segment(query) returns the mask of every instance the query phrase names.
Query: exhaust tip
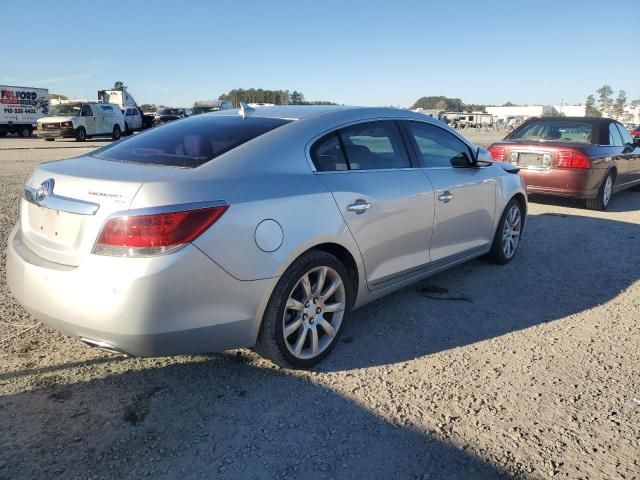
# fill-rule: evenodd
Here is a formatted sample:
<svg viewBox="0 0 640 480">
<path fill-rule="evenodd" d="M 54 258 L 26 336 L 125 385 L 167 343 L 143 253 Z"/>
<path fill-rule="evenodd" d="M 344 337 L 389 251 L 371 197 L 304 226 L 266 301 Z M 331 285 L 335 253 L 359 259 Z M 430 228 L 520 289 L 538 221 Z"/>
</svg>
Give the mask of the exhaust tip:
<svg viewBox="0 0 640 480">
<path fill-rule="evenodd" d="M 83 337 L 80 337 L 80 340 L 86 344 L 94 348 L 110 353 L 120 355 L 126 357 L 132 357 L 132 355 L 107 342 L 96 340 L 91 339 Z"/>
</svg>

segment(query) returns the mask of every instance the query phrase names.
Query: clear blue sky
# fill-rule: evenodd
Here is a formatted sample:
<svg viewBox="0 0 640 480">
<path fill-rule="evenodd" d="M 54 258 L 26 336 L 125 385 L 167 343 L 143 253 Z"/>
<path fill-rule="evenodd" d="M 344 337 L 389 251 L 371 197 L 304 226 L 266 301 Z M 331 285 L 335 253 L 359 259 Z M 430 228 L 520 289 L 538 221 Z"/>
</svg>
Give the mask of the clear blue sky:
<svg viewBox="0 0 640 480">
<path fill-rule="evenodd" d="M 300 90 L 306 98 L 364 105 L 411 105 L 419 96 L 442 95 L 461 98 L 466 103 L 502 104 L 507 101 L 522 103 L 583 103 L 588 95 L 605 83 L 627 92 L 629 100 L 640 98 L 640 5 L 637 0 L 442 1 L 435 3 L 417 0 L 323 1 L 165 1 L 93 2 L 37 0 L 4 8 L 0 31 L 3 59 L 0 63 L 0 83 L 43 87 L 72 96 L 95 98 L 97 89 L 110 87 L 116 79 L 125 82 L 138 102 L 188 106 L 195 100 L 213 98 L 235 87 Z"/>
</svg>

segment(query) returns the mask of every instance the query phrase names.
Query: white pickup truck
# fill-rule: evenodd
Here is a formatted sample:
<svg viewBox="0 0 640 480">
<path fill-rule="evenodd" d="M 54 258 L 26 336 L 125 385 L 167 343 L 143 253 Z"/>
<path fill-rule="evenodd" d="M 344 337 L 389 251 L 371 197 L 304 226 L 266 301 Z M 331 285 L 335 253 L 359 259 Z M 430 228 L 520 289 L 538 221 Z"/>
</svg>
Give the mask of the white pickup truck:
<svg viewBox="0 0 640 480">
<path fill-rule="evenodd" d="M 37 120 L 43 117 L 49 113 L 49 94 L 47 89 L 0 85 L 0 137 L 4 137 L 9 133 L 17 134 L 23 137 L 29 137 L 35 128 Z"/>
</svg>

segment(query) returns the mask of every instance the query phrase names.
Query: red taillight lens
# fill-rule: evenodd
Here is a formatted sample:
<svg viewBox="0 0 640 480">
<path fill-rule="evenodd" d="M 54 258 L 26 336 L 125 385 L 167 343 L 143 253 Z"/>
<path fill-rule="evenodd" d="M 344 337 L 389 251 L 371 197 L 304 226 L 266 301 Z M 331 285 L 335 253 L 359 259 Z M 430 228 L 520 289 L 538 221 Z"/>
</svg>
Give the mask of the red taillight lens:
<svg viewBox="0 0 640 480">
<path fill-rule="evenodd" d="M 573 149 L 571 150 L 564 150 L 558 151 L 556 164 L 557 168 L 568 168 L 585 169 L 592 168 L 588 157 L 582 152 L 578 150 Z"/>
<path fill-rule="evenodd" d="M 493 159 L 497 161 L 504 161 L 505 149 L 504 147 L 493 145 L 491 145 L 488 149 Z"/>
<path fill-rule="evenodd" d="M 108 220 L 102 230 L 93 253 L 105 255 L 151 255 L 173 251 L 194 240 L 204 232 L 224 214 L 228 205 L 147 215 L 136 215 L 116 217 Z"/>
</svg>

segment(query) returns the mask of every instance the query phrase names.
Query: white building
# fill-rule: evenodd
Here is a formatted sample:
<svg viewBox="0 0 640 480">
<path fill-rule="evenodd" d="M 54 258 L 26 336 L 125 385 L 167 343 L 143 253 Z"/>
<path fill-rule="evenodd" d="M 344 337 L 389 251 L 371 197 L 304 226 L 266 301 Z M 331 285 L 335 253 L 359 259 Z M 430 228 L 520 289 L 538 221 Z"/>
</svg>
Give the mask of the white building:
<svg viewBox="0 0 640 480">
<path fill-rule="evenodd" d="M 535 106 L 513 106 L 491 107 L 486 107 L 486 112 L 492 115 L 497 119 L 508 121 L 513 118 L 520 119 L 527 119 L 533 117 L 540 117 L 544 115 L 553 115 L 558 113 L 553 106 L 533 105 Z"/>
<path fill-rule="evenodd" d="M 586 114 L 586 106 L 582 105 L 554 105 L 553 108 L 559 113 L 557 114 L 563 115 L 569 117 L 584 117 Z"/>
</svg>

